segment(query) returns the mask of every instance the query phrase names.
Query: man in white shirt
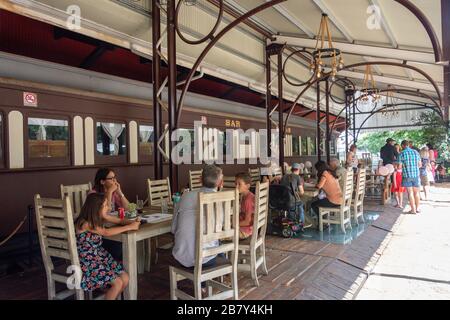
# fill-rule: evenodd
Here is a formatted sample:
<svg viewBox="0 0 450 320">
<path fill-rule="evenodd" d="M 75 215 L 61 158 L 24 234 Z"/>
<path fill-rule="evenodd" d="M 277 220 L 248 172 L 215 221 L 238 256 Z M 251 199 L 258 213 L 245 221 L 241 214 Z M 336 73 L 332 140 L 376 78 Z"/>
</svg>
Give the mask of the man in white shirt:
<svg viewBox="0 0 450 320">
<path fill-rule="evenodd" d="M 199 213 L 199 192 L 205 193 L 216 192 L 220 189 L 223 183 L 223 178 L 222 169 L 213 165 L 208 165 L 203 169 L 202 178 L 202 183 L 203 187 L 201 189 L 189 192 L 183 195 L 177 207 L 174 211 L 174 216 L 172 224 L 172 232 L 175 237 L 174 247 L 172 253 L 175 259 L 184 267 L 191 268 L 195 266 L 196 246 L 196 230 L 197 216 Z M 203 258 L 203 267 L 214 265 L 216 256 L 212 256 Z M 218 247 L 220 243 L 216 240 L 205 245 L 205 249 Z"/>
<path fill-rule="evenodd" d="M 333 157 L 330 161 L 329 165 L 331 170 L 335 171 L 336 174 L 339 180 L 340 186 L 342 191 L 344 188 L 344 181 L 343 177 L 347 170 L 340 165 L 340 161 L 338 159 L 334 158 Z"/>
</svg>

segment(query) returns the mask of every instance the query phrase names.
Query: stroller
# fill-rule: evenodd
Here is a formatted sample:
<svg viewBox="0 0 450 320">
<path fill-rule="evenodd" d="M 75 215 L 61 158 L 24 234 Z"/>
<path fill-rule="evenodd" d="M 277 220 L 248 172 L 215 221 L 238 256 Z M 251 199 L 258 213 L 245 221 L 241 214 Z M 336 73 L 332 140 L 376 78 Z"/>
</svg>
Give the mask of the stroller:
<svg viewBox="0 0 450 320">
<path fill-rule="evenodd" d="M 268 234 L 277 235 L 281 235 L 286 238 L 291 238 L 303 231 L 303 225 L 299 218 L 299 216 L 295 210 L 297 204 L 293 195 L 292 195 L 289 187 L 281 185 L 271 185 L 269 192 L 269 218 L 267 232 Z"/>
</svg>

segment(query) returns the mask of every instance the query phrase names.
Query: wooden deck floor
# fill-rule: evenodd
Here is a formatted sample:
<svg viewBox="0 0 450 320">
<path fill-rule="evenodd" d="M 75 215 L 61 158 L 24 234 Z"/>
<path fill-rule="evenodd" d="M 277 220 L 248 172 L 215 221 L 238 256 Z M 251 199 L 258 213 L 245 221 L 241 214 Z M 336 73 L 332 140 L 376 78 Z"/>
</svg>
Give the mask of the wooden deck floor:
<svg viewBox="0 0 450 320">
<path fill-rule="evenodd" d="M 402 219 L 401 212 L 394 210 L 388 206 L 384 207 L 368 204 L 365 210 L 384 210 L 378 219 L 358 238 L 349 245 L 339 245 L 316 241 L 309 241 L 294 239 L 285 239 L 277 237 L 267 237 L 267 259 L 269 271 L 269 275 L 260 277 L 260 287 L 254 287 L 250 276 L 244 273 L 240 273 L 239 282 L 240 298 L 246 300 L 295 300 L 352 299 L 362 286 L 389 241 L 391 232 Z M 43 269 L 39 266 L 33 270 L 0 278 L 0 299 L 47 299 L 46 281 Z M 158 264 L 152 268 L 152 271 L 139 276 L 139 291 L 138 298 L 155 300 L 169 299 L 169 282 L 168 263 L 170 256 L 170 250 L 161 250 Z"/>
</svg>

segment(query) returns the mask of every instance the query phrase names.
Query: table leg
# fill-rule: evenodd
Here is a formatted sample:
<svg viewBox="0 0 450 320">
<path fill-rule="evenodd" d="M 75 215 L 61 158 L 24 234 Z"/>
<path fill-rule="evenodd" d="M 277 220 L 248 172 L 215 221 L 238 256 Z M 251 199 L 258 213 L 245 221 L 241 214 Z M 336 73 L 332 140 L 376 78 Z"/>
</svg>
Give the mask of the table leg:
<svg viewBox="0 0 450 320">
<path fill-rule="evenodd" d="M 137 258 L 136 251 L 137 247 L 136 242 L 136 233 L 134 232 L 122 234 L 124 265 L 125 269 L 129 276 L 129 284 L 124 293 L 126 300 L 137 300 Z"/>
</svg>

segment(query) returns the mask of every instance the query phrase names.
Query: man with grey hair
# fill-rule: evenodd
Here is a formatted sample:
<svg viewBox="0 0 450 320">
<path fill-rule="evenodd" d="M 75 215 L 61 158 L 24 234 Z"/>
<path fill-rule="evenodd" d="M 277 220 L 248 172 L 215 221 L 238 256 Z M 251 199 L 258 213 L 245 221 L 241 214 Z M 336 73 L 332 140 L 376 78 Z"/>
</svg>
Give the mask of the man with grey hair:
<svg viewBox="0 0 450 320">
<path fill-rule="evenodd" d="M 175 237 L 174 246 L 172 253 L 175 259 L 184 267 L 191 268 L 195 266 L 196 240 L 196 220 L 199 213 L 199 192 L 208 193 L 217 192 L 221 187 L 223 183 L 223 178 L 222 169 L 214 165 L 208 165 L 203 168 L 202 177 L 202 188 L 198 190 L 192 191 L 184 194 L 175 210 L 172 225 L 172 232 Z M 203 258 L 203 266 L 206 267 L 214 266 L 216 262 L 216 256 Z M 213 248 L 219 246 L 218 240 L 209 242 L 204 249 Z"/>
<path fill-rule="evenodd" d="M 344 179 L 342 178 L 344 175 L 346 171 L 346 169 L 341 166 L 340 163 L 339 159 L 335 158 L 331 158 L 330 161 L 329 165 L 331 170 L 333 170 L 336 174 L 339 180 L 341 190 L 344 190 Z"/>
</svg>

